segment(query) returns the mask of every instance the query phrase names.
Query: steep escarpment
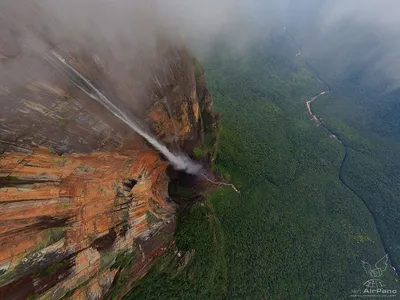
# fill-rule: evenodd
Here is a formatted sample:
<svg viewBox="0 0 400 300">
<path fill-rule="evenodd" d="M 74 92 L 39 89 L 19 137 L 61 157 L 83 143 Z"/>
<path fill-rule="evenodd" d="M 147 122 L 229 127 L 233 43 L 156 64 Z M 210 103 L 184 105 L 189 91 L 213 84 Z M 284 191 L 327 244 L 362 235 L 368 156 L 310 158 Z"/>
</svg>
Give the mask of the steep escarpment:
<svg viewBox="0 0 400 300">
<path fill-rule="evenodd" d="M 167 192 L 166 163 L 160 160 L 159 156 L 149 149 L 112 153 L 71 154 L 59 156 L 44 148 L 38 148 L 29 153 L 5 153 L 1 162 L 1 169 L 3 173 L 3 187 L 0 191 L 2 228 L 0 258 L 2 262 L 2 273 L 1 278 L 3 297 L 14 295 L 22 296 L 31 293 L 44 292 L 43 297 L 60 298 L 67 292 L 84 283 L 88 283 L 88 292 L 100 296 L 102 289 L 106 290 L 112 282 L 117 270 L 110 268 L 119 254 L 128 252 L 141 258 L 140 262 L 145 261 L 149 253 L 145 253 L 135 241 L 139 236 L 143 239 L 151 237 L 152 232 L 173 231 L 174 206 L 167 203 Z M 157 244 L 157 249 L 169 242 L 168 235 Z"/>
<path fill-rule="evenodd" d="M 43 57 L 33 55 L 25 58 L 32 66 L 39 65 L 47 71 L 35 76 L 29 71 L 18 80 L 3 80 L 0 93 L 0 102 L 3 108 L 0 114 L 0 250 L 0 299 L 20 299 L 31 297 L 58 299 L 64 297 L 80 299 L 122 296 L 136 280 L 144 276 L 151 266 L 154 258 L 167 250 L 174 242 L 176 207 L 168 194 L 170 178 L 167 174 L 168 161 L 139 135 L 126 126 L 59 72 L 55 67 L 43 61 Z M 151 72 L 144 88 L 133 66 L 118 66 L 116 61 L 103 59 L 101 54 L 91 55 L 80 49 L 58 50 L 77 69 L 118 106 L 138 121 L 145 130 L 159 139 L 172 151 L 185 152 L 189 155 L 206 143 L 215 143 L 216 119 L 213 112 L 211 97 L 206 87 L 202 68 L 190 55 L 187 50 L 166 46 L 160 50 L 162 59 L 151 65 Z M 10 70 L 18 63 L 19 51 L 3 53 L 0 65 L 2 71 Z M 203 163 L 209 163 L 211 156 L 203 155 Z M 141 92 L 131 93 L 136 88 Z M 213 131 L 213 139 L 208 137 Z"/>
</svg>

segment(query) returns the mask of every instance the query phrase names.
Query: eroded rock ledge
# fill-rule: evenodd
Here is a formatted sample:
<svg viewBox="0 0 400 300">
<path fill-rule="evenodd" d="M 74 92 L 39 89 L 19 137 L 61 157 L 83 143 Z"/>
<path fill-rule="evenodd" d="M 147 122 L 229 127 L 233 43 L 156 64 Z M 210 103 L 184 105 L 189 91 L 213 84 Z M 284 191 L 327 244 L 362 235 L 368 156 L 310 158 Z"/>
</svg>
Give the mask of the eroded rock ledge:
<svg viewBox="0 0 400 300">
<path fill-rule="evenodd" d="M 28 76 L 26 82 L 1 86 L 0 103 L 3 107 L 0 119 L 0 299 L 23 299 L 30 297 L 45 299 L 73 298 L 78 299 L 95 299 L 111 297 L 111 287 L 125 280 L 121 293 L 113 296 L 119 297 L 131 287 L 133 282 L 147 273 L 155 257 L 167 251 L 174 243 L 176 207 L 168 195 L 167 163 L 163 157 L 134 132 L 121 123 L 71 83 L 60 78 L 59 74 L 50 68 L 46 77 Z M 113 76 L 104 69 L 99 58 L 71 52 L 65 55 L 71 63 L 94 84 L 125 109 L 133 111 L 149 131 L 173 151 L 185 152 L 193 157 L 193 150 L 204 145 L 205 135 L 208 144 L 199 157 L 205 164 L 211 160 L 217 138 L 214 131 L 216 124 L 211 96 L 206 88 L 204 72 L 198 62 L 191 57 L 187 50 L 171 49 L 165 52 L 167 69 L 154 70 L 154 85 L 147 87 L 146 102 L 137 113 L 129 102 L 120 100 L 124 91 L 121 82 L 113 82 Z M 0 67 L 6 70 L 18 56 L 8 56 L 1 61 Z M 130 78 L 128 67 L 118 75 L 135 82 L 134 76 Z"/>
<path fill-rule="evenodd" d="M 151 149 L 130 151 L 119 153 L 64 154 L 60 156 L 44 148 L 37 148 L 31 154 L 21 153 L 6 153 L 0 162 L 1 171 L 0 208 L 0 273 L 1 292 L 3 296 L 22 298 L 27 295 L 43 292 L 42 297 L 54 299 L 61 298 L 65 293 L 85 283 L 84 287 L 75 291 L 77 295 L 81 293 L 88 293 L 99 296 L 109 288 L 118 270 L 112 267 L 118 255 L 131 255 L 136 257 L 136 269 L 140 266 L 141 272 L 145 273 L 148 262 L 156 252 L 166 248 L 172 240 L 175 223 L 175 209 L 173 204 L 168 202 L 168 193 L 166 171 L 167 164 Z"/>
</svg>

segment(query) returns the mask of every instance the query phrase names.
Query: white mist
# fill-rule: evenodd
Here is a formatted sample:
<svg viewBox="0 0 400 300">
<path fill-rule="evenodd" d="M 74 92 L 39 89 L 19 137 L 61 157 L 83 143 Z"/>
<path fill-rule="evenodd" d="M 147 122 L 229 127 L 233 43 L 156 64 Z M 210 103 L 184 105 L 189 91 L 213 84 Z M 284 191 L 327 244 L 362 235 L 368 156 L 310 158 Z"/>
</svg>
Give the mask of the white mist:
<svg viewBox="0 0 400 300">
<path fill-rule="evenodd" d="M 122 121 L 145 139 L 166 157 L 173 167 L 179 170 L 181 170 L 194 175 L 199 174 L 202 169 L 200 165 L 194 162 L 186 155 L 181 153 L 177 154 L 172 153 L 169 149 L 155 138 L 146 132 L 140 125 L 130 118 L 122 111 L 110 101 L 94 86 L 81 74 L 66 62 L 66 60 L 54 51 L 51 53 L 65 66 L 88 85 L 97 95 L 94 95 L 78 84 L 69 78 L 72 82 L 91 98 L 97 101 L 115 116 Z M 51 63 L 64 75 L 69 77 L 52 63 L 49 56 L 47 56 L 48 61 Z"/>
</svg>

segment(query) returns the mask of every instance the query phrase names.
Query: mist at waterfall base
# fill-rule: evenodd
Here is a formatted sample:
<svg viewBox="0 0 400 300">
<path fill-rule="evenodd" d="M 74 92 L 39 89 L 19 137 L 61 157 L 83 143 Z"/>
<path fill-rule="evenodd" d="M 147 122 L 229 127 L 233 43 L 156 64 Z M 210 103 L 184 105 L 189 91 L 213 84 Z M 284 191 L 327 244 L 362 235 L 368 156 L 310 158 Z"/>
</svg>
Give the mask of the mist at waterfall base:
<svg viewBox="0 0 400 300">
<path fill-rule="evenodd" d="M 175 169 L 184 171 L 190 174 L 195 175 L 201 174 L 202 166 L 194 162 L 186 155 L 182 153 L 173 153 L 163 144 L 150 134 L 145 131 L 139 123 L 135 121 L 132 117 L 127 117 L 129 116 L 116 106 L 85 77 L 74 68 L 66 62 L 64 58 L 52 50 L 51 55 L 47 54 L 45 55 L 45 59 L 59 71 L 75 85 L 91 98 L 99 103 L 116 117 L 127 125 L 147 141 L 156 149 L 163 154 Z M 62 65 L 64 68 L 59 67 L 54 60 L 57 59 Z M 74 80 L 74 77 L 78 77 L 80 80 Z"/>
</svg>

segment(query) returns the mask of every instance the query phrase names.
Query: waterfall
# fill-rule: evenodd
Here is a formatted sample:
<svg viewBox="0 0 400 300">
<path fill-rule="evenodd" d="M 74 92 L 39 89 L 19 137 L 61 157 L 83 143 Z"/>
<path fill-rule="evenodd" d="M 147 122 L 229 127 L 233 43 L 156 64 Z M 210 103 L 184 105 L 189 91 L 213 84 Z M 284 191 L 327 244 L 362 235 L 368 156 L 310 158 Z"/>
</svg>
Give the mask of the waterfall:
<svg viewBox="0 0 400 300">
<path fill-rule="evenodd" d="M 53 51 L 52 50 L 52 55 L 65 67 L 87 85 L 85 88 L 79 81 L 79 83 L 70 75 L 61 68 L 58 67 L 54 62 L 54 58 L 47 54 L 46 55 L 46 60 L 51 64 L 74 84 L 91 98 L 99 103 L 115 116 L 131 128 L 140 135 L 164 155 L 174 168 L 185 171 L 187 173 L 195 175 L 201 172 L 202 168 L 200 165 L 194 162 L 184 153 L 173 153 L 163 144 L 154 137 L 148 133 L 146 131 L 141 125 L 131 118 L 115 105 L 86 78 L 68 63 L 66 61 L 62 56 Z"/>
</svg>

